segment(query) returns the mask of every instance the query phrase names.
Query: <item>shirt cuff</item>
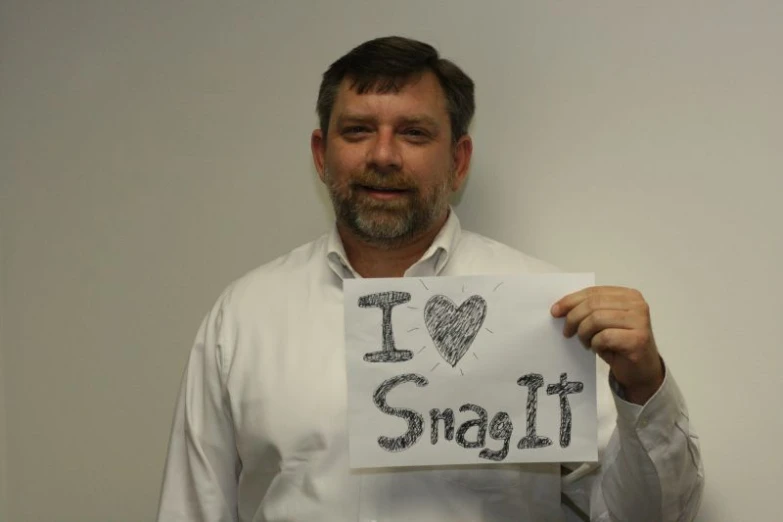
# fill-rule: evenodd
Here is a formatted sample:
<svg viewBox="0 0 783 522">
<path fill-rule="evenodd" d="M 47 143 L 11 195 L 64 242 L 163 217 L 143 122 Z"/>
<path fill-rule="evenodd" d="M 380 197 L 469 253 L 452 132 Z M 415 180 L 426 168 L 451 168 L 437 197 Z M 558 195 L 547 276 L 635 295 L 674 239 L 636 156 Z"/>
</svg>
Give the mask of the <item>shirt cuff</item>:
<svg viewBox="0 0 783 522">
<path fill-rule="evenodd" d="M 624 399 L 622 387 L 610 374 L 609 383 L 612 390 L 618 415 L 618 427 L 622 431 L 645 431 L 648 427 L 652 426 L 659 436 L 653 437 L 657 439 L 669 432 L 684 409 L 684 400 L 670 372 L 664 365 L 664 381 L 652 397 L 643 405 L 632 404 Z"/>
</svg>

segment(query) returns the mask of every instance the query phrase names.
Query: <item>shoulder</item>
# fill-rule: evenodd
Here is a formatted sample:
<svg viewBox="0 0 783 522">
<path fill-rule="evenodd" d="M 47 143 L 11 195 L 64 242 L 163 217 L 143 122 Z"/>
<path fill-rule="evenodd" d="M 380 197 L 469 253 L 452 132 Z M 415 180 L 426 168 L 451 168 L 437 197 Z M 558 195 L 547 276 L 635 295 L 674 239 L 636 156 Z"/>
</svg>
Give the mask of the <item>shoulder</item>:
<svg viewBox="0 0 783 522">
<path fill-rule="evenodd" d="M 522 252 L 498 241 L 474 232 L 463 230 L 453 260 L 456 270 L 460 273 L 551 273 L 562 272 L 559 268 L 547 262 Z"/>
<path fill-rule="evenodd" d="M 298 293 L 315 279 L 323 276 L 326 271 L 326 245 L 328 236 L 324 235 L 252 270 L 230 283 L 219 297 L 218 304 L 225 312 L 229 312 L 238 320 L 265 312 L 267 308 L 279 305 L 284 298 Z"/>
<path fill-rule="evenodd" d="M 202 322 L 195 345 L 201 348 L 208 357 L 217 357 L 222 379 L 227 379 L 233 357 L 241 342 L 259 328 L 279 324 L 289 310 L 290 304 L 306 299 L 314 286 L 324 277 L 325 255 L 327 236 L 323 236 L 258 267 L 233 281 L 222 292 Z"/>
</svg>

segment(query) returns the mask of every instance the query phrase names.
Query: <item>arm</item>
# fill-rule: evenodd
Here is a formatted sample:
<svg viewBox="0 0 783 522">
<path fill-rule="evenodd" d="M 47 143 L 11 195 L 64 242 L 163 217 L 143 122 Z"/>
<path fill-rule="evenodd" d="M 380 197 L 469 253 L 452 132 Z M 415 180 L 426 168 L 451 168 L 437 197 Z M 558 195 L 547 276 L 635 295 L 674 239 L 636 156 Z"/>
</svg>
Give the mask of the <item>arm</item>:
<svg viewBox="0 0 783 522">
<path fill-rule="evenodd" d="M 704 476 L 697 435 L 691 431 L 685 402 L 672 376 L 667 372 L 662 386 L 645 405 L 641 406 L 625 401 L 615 393 L 614 399 L 618 414 L 617 426 L 610 440 L 603 460 L 600 474 L 592 485 L 590 519 L 597 522 L 631 520 L 640 522 L 653 521 L 679 522 L 692 521 L 697 514 L 704 485 Z"/>
<path fill-rule="evenodd" d="M 180 391 L 172 429 L 157 520 L 161 522 L 233 522 L 237 521 L 236 488 L 240 465 L 235 447 L 233 426 L 225 389 L 225 371 L 223 347 L 231 346 L 230 329 L 220 302 L 205 319 L 200 328 L 190 355 Z"/>
<path fill-rule="evenodd" d="M 563 333 L 567 336 L 578 335 L 583 345 L 594 351 L 609 365 L 612 374 L 601 379 L 610 382 L 612 399 L 599 401 L 599 412 L 617 408 L 616 426 L 601 457 L 601 468 L 564 491 L 579 498 L 589 496 L 591 520 L 598 522 L 632 521 L 637 522 L 681 522 L 693 520 L 699 507 L 704 477 L 697 436 L 691 432 L 684 400 L 671 375 L 665 370 L 652 335 L 647 304 L 636 290 L 611 287 L 595 287 L 566 296 L 553 307 L 553 315 L 567 318 Z M 601 415 L 601 428 L 607 426 L 607 415 Z"/>
</svg>

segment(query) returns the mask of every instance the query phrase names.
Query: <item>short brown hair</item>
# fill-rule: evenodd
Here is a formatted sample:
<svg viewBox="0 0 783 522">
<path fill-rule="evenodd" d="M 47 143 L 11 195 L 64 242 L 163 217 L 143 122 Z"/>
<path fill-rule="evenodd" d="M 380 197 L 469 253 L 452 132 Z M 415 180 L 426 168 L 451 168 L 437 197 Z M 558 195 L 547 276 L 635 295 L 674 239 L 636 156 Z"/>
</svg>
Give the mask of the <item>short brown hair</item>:
<svg viewBox="0 0 783 522">
<path fill-rule="evenodd" d="M 316 107 L 321 130 L 326 138 L 330 118 L 340 84 L 346 77 L 351 79 L 351 88 L 360 94 L 370 92 L 385 93 L 398 91 L 414 76 L 429 71 L 435 74 L 445 94 L 447 110 L 449 114 L 453 143 L 466 134 L 475 110 L 474 83 L 456 64 L 440 57 L 437 50 L 429 44 L 398 36 L 391 36 L 374 39 L 361 44 L 333 63 L 323 75 Z"/>
</svg>

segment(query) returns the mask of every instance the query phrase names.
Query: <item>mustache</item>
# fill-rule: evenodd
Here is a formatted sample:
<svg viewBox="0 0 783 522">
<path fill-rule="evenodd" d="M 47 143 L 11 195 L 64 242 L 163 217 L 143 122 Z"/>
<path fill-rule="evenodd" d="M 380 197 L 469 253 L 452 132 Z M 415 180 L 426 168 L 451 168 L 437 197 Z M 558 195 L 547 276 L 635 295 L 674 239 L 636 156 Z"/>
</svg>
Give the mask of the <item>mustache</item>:
<svg viewBox="0 0 783 522">
<path fill-rule="evenodd" d="M 365 171 L 351 180 L 350 184 L 352 188 L 370 187 L 374 189 L 389 190 L 412 191 L 417 191 L 417 186 L 403 175 L 399 174 L 382 174 L 375 171 Z"/>
</svg>

